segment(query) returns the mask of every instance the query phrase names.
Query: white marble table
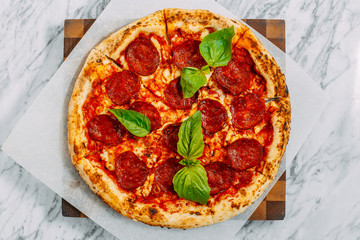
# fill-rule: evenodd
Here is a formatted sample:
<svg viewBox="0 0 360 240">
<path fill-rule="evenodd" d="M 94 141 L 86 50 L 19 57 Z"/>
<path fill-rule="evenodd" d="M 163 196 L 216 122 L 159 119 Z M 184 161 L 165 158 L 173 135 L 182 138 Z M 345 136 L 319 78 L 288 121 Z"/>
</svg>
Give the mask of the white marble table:
<svg viewBox="0 0 360 240">
<path fill-rule="evenodd" d="M 331 99 L 319 122 L 288 170 L 286 217 L 284 221 L 251 221 L 237 233 L 237 238 L 242 239 L 355 239 L 360 237 L 360 173 L 360 63 L 360 0 L 296 0 L 290 1 L 218 0 L 219 3 L 240 18 L 286 19 L 286 47 L 289 54 L 329 95 Z M 108 2 L 88 1 L 18 1 L 2 0 L 0 12 L 0 47 L 1 51 L 0 66 L 0 145 L 2 145 L 12 129 L 62 62 L 63 30 L 63 21 L 67 18 L 97 18 Z M 0 151 L 0 239 L 113 239 L 114 237 L 89 219 L 75 219 L 61 217 L 61 198 Z"/>
</svg>

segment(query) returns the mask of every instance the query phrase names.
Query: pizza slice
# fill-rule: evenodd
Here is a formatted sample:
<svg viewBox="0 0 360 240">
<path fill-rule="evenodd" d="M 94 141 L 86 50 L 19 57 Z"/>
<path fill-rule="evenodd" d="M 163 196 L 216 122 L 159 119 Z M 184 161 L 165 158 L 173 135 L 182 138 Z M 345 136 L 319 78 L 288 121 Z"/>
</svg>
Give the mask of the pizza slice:
<svg viewBox="0 0 360 240">
<path fill-rule="evenodd" d="M 235 46 L 236 49 L 246 50 L 248 56 L 250 56 L 253 62 L 252 67 L 257 75 L 262 76 L 265 81 L 266 91 L 265 97 L 270 98 L 288 96 L 287 88 L 284 74 L 283 73 L 275 60 L 265 48 L 255 35 L 250 29 L 246 27 L 247 29 Z"/>
<path fill-rule="evenodd" d="M 239 39 L 246 30 L 246 26 L 236 20 L 224 17 L 206 10 L 196 9 L 192 10 L 180 9 L 164 9 L 167 28 L 167 32 L 173 51 L 174 64 L 180 69 L 181 69 L 187 66 L 201 68 L 203 64 L 206 65 L 206 62 L 202 59 L 198 50 L 198 46 L 205 36 L 213 32 L 234 26 L 235 35 L 232 40 L 232 45 L 235 45 Z M 181 54 L 189 55 L 187 56 L 181 56 Z M 185 60 L 184 58 L 190 58 Z"/>
<path fill-rule="evenodd" d="M 165 88 L 175 77 L 172 77 L 172 69 L 169 63 L 171 56 L 171 49 L 167 39 L 165 18 L 162 10 L 160 10 L 136 21 L 124 27 L 112 34 L 98 45 L 94 48 L 100 51 L 113 60 L 123 69 L 128 70 L 137 74 L 145 86 L 156 95 L 161 97 Z"/>
<path fill-rule="evenodd" d="M 290 108 L 290 101 L 289 97 L 281 98 L 266 103 L 254 94 L 248 94 L 233 100 L 230 113 L 232 124 L 227 130 L 226 140 L 228 155 L 227 157 L 232 167 L 240 170 L 244 170 L 253 168 L 264 175 L 271 180 L 275 178 L 280 165 L 280 162 L 285 150 L 288 140 L 290 132 L 290 119 L 291 115 Z M 252 156 L 251 153 L 258 153 Z"/>
<path fill-rule="evenodd" d="M 90 140 L 91 133 L 88 129 L 90 120 L 99 115 L 107 113 L 104 110 L 104 106 L 109 106 L 113 103 L 105 95 L 101 94 L 104 90 L 104 83 L 109 78 L 117 74 L 122 71 L 120 68 L 104 55 L 100 52 L 96 50 L 92 50 L 87 59 L 81 72 L 78 77 L 69 103 L 67 125 L 68 123 L 68 133 L 69 151 L 73 162 L 91 153 L 99 150 L 106 144 L 115 144 L 121 140 L 123 135 L 123 130 L 119 124 L 118 126 L 116 119 L 106 115 L 99 117 L 98 121 L 105 121 L 111 130 L 108 130 L 109 137 L 104 139 L 94 133 L 94 137 L 99 141 L 95 142 Z"/>
<path fill-rule="evenodd" d="M 173 68 L 176 70 L 174 76 L 178 78 L 181 74 L 181 70 L 186 67 L 194 67 L 200 69 L 208 64 L 207 63 L 200 53 L 199 46 L 205 36 L 216 31 L 234 26 L 235 35 L 232 40 L 232 45 L 235 45 L 238 40 L 246 30 L 244 25 L 238 21 L 215 14 L 208 11 L 199 9 L 195 10 L 175 9 L 164 9 L 165 14 L 168 38 L 169 38 L 172 49 L 172 58 Z M 208 79 L 212 74 L 207 74 Z"/>
</svg>

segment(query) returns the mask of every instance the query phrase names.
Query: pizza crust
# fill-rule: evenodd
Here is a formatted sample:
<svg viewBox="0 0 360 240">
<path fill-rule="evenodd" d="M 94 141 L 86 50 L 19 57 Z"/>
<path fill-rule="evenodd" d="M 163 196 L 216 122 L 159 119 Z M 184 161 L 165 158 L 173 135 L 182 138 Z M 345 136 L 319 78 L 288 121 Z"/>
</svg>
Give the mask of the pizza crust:
<svg viewBox="0 0 360 240">
<path fill-rule="evenodd" d="M 246 26 L 239 21 L 221 16 L 217 14 L 211 12 L 207 10 L 197 9 L 186 9 L 170 8 L 168 9 L 164 9 L 165 19 L 166 17 L 167 33 L 172 47 L 176 46 L 182 43 L 185 39 L 189 38 L 195 40 L 202 41 L 204 37 L 211 33 L 212 30 L 216 31 L 234 26 L 235 35 L 232 40 L 233 47 L 239 39 L 246 30 Z M 181 75 L 181 70 L 172 64 L 173 78 L 180 77 Z M 209 84 L 210 78 L 214 71 L 214 67 L 210 69 L 210 74 L 206 74 L 207 80 Z M 181 29 L 181 33 L 178 32 L 178 29 Z"/>
<path fill-rule="evenodd" d="M 271 119 L 273 127 L 273 140 L 271 144 L 268 148 L 268 154 L 265 160 L 265 163 L 263 167 L 262 173 L 270 179 L 273 180 L 276 176 L 277 173 L 280 166 L 281 160 L 286 148 L 289 138 L 290 134 L 291 112 L 291 106 L 289 97 L 283 97 L 270 102 L 269 105 L 275 107 L 276 111 L 272 113 Z"/>
<path fill-rule="evenodd" d="M 216 195 L 210 199 L 208 204 L 212 212 L 212 216 L 214 223 L 222 222 L 241 213 L 254 202 L 256 201 L 269 185 L 271 181 L 263 175 L 259 173 L 255 172 L 251 183 L 250 183 L 245 187 L 239 189 L 235 194 L 229 193 L 221 194 L 218 198 Z"/>
<path fill-rule="evenodd" d="M 67 127 L 68 125 L 68 146 L 71 158 L 74 164 L 79 159 L 90 153 L 87 147 L 89 142 L 85 134 L 87 133 L 86 124 L 87 122 L 84 116 L 82 108 L 92 90 L 92 86 L 95 81 L 102 80 L 115 73 L 122 70 L 116 65 L 113 62 L 100 52 L 94 49 L 90 53 L 85 63 L 83 68 L 76 81 L 71 98 L 69 103 L 68 110 Z"/>
<path fill-rule="evenodd" d="M 144 33 L 148 34 L 153 33 L 161 37 L 166 38 L 166 28 L 164 16 L 163 12 L 164 11 L 160 10 L 143 18 L 137 20 L 122 28 L 108 37 L 99 44 L 95 48 L 106 55 L 112 59 L 117 60 L 122 52 L 124 51 L 131 41 L 132 42 L 140 33 Z"/>
<path fill-rule="evenodd" d="M 248 51 L 254 62 L 256 66 L 257 71 L 265 78 L 266 82 L 267 93 L 266 97 L 269 98 L 287 96 L 285 76 L 278 65 L 275 60 L 265 48 L 255 35 L 250 29 L 246 27 L 247 29 L 245 33 L 243 34 L 241 39 L 237 42 L 236 47 L 240 48 L 243 47 Z"/>
<path fill-rule="evenodd" d="M 235 45 L 238 40 L 247 29 L 245 25 L 240 22 L 240 21 L 224 17 L 220 15 L 211 12 L 207 10 L 195 9 L 189 9 L 191 10 L 184 9 L 170 8 L 164 10 L 166 19 L 167 29 L 170 40 L 172 40 L 172 36 L 174 32 L 178 29 L 187 34 L 195 36 L 193 39 L 201 41 L 204 37 L 210 33 L 207 29 L 210 28 L 214 29 L 216 31 L 233 26 L 235 31 L 235 35 L 233 39 L 233 45 Z"/>
<path fill-rule="evenodd" d="M 130 68 L 125 58 L 125 51 L 128 45 L 141 34 L 149 35 L 154 34 L 150 39 L 159 53 L 160 59 L 160 64 L 155 72 L 147 76 L 139 76 L 143 84 L 156 95 L 160 97 L 163 96 L 163 92 L 165 88 L 171 81 L 177 77 L 175 67 L 169 64 L 171 57 L 171 51 L 167 36 L 165 19 L 163 9 L 156 12 L 131 23 L 112 34 L 94 48 L 98 50 L 113 60 L 125 70 L 129 70 Z"/>
<path fill-rule="evenodd" d="M 137 220 L 145 223 L 150 225 L 157 226 L 175 228 L 181 228 L 183 229 L 200 227 L 210 225 L 214 223 L 212 217 L 210 208 L 208 206 L 199 204 L 183 199 L 177 199 L 177 200 L 161 203 L 162 207 L 159 206 L 159 204 L 146 204 L 138 202 L 134 203 L 129 211 L 131 212 L 133 218 Z"/>
<path fill-rule="evenodd" d="M 82 178 L 88 185 L 93 192 L 112 208 L 121 214 L 132 219 L 132 215 L 128 212 L 132 203 L 135 199 L 135 196 L 128 193 L 119 188 L 112 178 L 100 168 L 92 163 L 89 159 L 83 158 L 74 164 L 79 173 Z"/>
</svg>

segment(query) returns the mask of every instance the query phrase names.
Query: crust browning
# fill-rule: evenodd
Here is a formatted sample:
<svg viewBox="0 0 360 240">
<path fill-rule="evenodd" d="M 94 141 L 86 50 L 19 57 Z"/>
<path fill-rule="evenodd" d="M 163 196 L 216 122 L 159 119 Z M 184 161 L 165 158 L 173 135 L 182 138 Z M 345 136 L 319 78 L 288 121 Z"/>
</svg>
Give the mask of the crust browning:
<svg viewBox="0 0 360 240">
<path fill-rule="evenodd" d="M 193 10 L 180 9 L 174 8 L 164 9 L 165 15 L 168 32 L 171 39 L 171 33 L 179 29 L 187 33 L 187 34 L 197 36 L 197 40 L 202 40 L 209 32 L 204 30 L 208 28 L 212 28 L 216 31 L 225 28 L 230 28 L 233 24 L 235 31 L 235 35 L 233 39 L 233 46 L 246 30 L 246 26 L 240 22 L 236 20 L 224 17 L 206 10 L 197 9 Z"/>
<path fill-rule="evenodd" d="M 146 76 L 139 76 L 141 79 L 144 85 L 156 95 L 162 97 L 165 88 L 169 82 L 177 77 L 174 67 L 169 64 L 171 56 L 171 51 L 167 36 L 165 19 L 163 9 L 140 19 L 122 28 L 105 39 L 97 46 L 95 48 L 113 60 L 125 70 L 129 70 L 130 68 L 125 58 L 125 54 L 127 46 L 141 34 L 144 34 L 150 36 L 150 40 L 158 51 L 160 58 L 160 64 L 156 71 L 150 75 Z"/>
<path fill-rule="evenodd" d="M 183 229 L 200 227 L 210 225 L 214 223 L 212 219 L 211 211 L 209 207 L 205 205 L 202 205 L 182 199 L 177 199 L 179 200 L 164 202 L 160 204 L 164 207 L 159 207 L 159 204 L 146 204 L 137 202 L 133 204 L 130 210 L 134 219 L 141 221 L 150 225 L 166 227 L 175 228 L 181 228 Z"/>
<path fill-rule="evenodd" d="M 161 37 L 166 37 L 166 29 L 164 16 L 162 10 L 156 12 L 138 20 L 131 23 L 112 34 L 98 45 L 95 48 L 106 55 L 112 59 L 117 60 L 121 52 L 125 50 L 129 43 L 135 39 L 140 33 L 148 33 L 146 34 L 154 33 Z"/>
<path fill-rule="evenodd" d="M 224 221 L 241 213 L 255 201 L 265 190 L 271 182 L 269 179 L 259 173 L 255 173 L 251 183 L 247 186 L 240 189 L 235 193 L 222 194 L 219 198 L 211 198 L 209 205 L 212 211 L 213 215 L 212 214 L 214 223 L 220 222 Z"/>
<path fill-rule="evenodd" d="M 97 166 L 93 165 L 91 161 L 85 158 L 83 158 L 75 163 L 75 166 L 83 180 L 89 185 L 90 189 L 106 203 L 115 210 L 121 214 L 128 217 L 132 218 L 131 214 L 128 211 L 131 205 L 135 198 L 126 192 L 120 189 L 110 176 L 102 170 Z"/>
<path fill-rule="evenodd" d="M 241 39 L 237 42 L 236 47 L 243 47 L 248 50 L 249 53 L 255 63 L 256 67 L 260 74 L 266 79 L 267 94 L 268 99 L 269 98 L 287 96 L 286 87 L 285 77 L 283 73 L 278 65 L 275 60 L 265 48 L 255 35 L 250 29 L 246 27 L 248 29 L 243 35 Z"/>
<path fill-rule="evenodd" d="M 272 115 L 271 119 L 273 127 L 273 139 L 272 143 L 269 147 L 269 150 L 262 173 L 270 179 L 272 180 L 275 178 L 279 168 L 281 160 L 286 148 L 289 139 L 290 131 L 291 116 L 291 112 L 290 97 L 283 97 L 285 98 L 280 98 L 273 101 L 268 104 L 275 107 L 276 111 Z"/>
</svg>

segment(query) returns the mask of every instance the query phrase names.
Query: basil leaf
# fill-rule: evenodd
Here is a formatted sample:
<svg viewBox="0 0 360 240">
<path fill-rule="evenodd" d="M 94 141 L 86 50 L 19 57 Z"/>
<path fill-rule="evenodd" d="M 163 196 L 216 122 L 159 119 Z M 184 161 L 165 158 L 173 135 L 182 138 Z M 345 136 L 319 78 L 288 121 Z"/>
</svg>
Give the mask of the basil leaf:
<svg viewBox="0 0 360 240">
<path fill-rule="evenodd" d="M 232 49 L 232 39 L 235 34 L 233 25 L 232 27 L 223 29 L 212 33 L 204 37 L 204 38 L 200 44 L 199 48 L 201 54 L 208 64 L 209 66 L 213 67 L 226 66 L 231 59 Z"/>
<path fill-rule="evenodd" d="M 147 135 L 150 131 L 151 125 L 149 118 L 142 114 L 138 112 L 132 110 L 116 109 L 110 109 L 109 111 L 121 122 L 128 131 L 134 135 L 139 137 L 143 137 Z"/>
<path fill-rule="evenodd" d="M 187 159 L 192 160 L 202 156 L 204 148 L 203 136 L 202 132 L 201 121 L 201 113 L 202 112 L 198 111 L 190 117 L 181 124 L 178 135 L 179 139 L 177 146 L 177 150 L 180 155 Z"/>
<path fill-rule="evenodd" d="M 199 89 L 207 83 L 207 81 L 206 77 L 199 69 L 191 67 L 186 67 L 182 69 L 180 83 L 181 85 L 184 99 L 185 98 L 189 98 L 193 96 Z"/>
<path fill-rule="evenodd" d="M 203 166 L 197 163 L 198 164 L 187 166 L 178 171 L 175 175 L 173 179 L 174 190 L 175 190 L 179 197 L 206 205 L 208 200 L 210 196 L 210 188 L 208 184 L 208 180 L 206 172 Z"/>
</svg>

